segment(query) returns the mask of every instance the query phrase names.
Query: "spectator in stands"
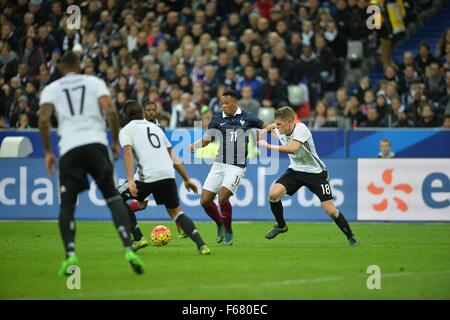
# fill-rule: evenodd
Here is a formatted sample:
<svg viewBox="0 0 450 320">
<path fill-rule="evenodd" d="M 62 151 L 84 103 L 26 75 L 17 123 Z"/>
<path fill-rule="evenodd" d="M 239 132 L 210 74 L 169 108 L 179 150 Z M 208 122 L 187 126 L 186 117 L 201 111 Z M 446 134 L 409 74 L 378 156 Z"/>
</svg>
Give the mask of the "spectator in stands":
<svg viewBox="0 0 450 320">
<path fill-rule="evenodd" d="M 395 157 L 395 153 L 392 150 L 392 144 L 390 140 L 386 138 L 384 138 L 380 140 L 380 151 L 377 157 L 386 159 L 393 158 Z"/>
<path fill-rule="evenodd" d="M 392 123 L 392 127 L 397 128 L 405 128 L 414 127 L 414 122 L 408 118 L 408 115 L 403 111 L 399 111 L 398 113 L 397 120 L 396 120 Z"/>
<path fill-rule="evenodd" d="M 320 128 L 326 123 L 327 119 L 327 107 L 324 101 L 320 99 L 317 103 L 314 113 L 312 122 L 310 124 L 310 128 L 313 129 L 318 129 Z"/>
<path fill-rule="evenodd" d="M 346 118 L 350 119 L 350 125 L 352 128 L 356 128 L 361 126 L 367 119 L 365 115 L 361 112 L 359 105 L 360 104 L 355 104 L 348 101 L 346 104 L 346 110 L 344 114 Z"/>
<path fill-rule="evenodd" d="M 294 78 L 294 83 L 303 83 L 308 85 L 310 100 L 313 106 L 317 96 L 320 79 L 320 70 L 321 66 L 316 56 L 312 51 L 311 47 L 303 44 L 302 49 L 302 54 L 300 58 L 295 67 Z"/>
<path fill-rule="evenodd" d="M 252 113 L 253 115 L 258 116 L 259 110 L 261 107 L 259 101 L 253 98 L 252 90 L 251 86 L 246 85 L 241 89 L 240 94 L 241 94 L 241 98 L 238 102 L 238 104 L 242 110 L 247 111 Z"/>
<path fill-rule="evenodd" d="M 446 114 L 444 118 L 443 127 L 443 128 L 450 129 L 450 114 Z M 1 123 L 1 119 L 0 121 Z M 1 128 L 1 124 L 0 126 Z"/>
<path fill-rule="evenodd" d="M 430 65 L 430 75 L 426 77 L 425 81 L 426 91 L 427 96 L 431 102 L 437 102 L 441 100 L 445 96 L 446 92 L 446 84 L 444 76 L 440 72 L 440 66 L 438 62 L 432 62 Z"/>
<path fill-rule="evenodd" d="M 257 98 L 259 96 L 260 90 L 263 84 L 263 80 L 260 76 L 256 76 L 256 72 L 254 67 L 251 65 L 249 65 L 245 68 L 244 72 L 244 76 L 237 82 L 236 89 L 237 91 L 241 91 L 242 88 L 247 85 L 252 87 L 253 97 L 253 98 Z"/>
<path fill-rule="evenodd" d="M 186 113 L 183 121 L 180 122 L 177 126 L 178 127 L 194 128 L 194 122 L 198 120 L 198 112 L 196 107 L 190 107 L 186 109 Z"/>
<path fill-rule="evenodd" d="M 18 128 L 20 125 L 20 116 L 23 114 L 27 114 L 28 119 L 27 126 L 27 128 L 31 122 L 31 127 L 36 127 L 36 116 L 32 111 L 30 108 L 28 100 L 25 96 L 20 96 L 17 100 L 15 108 L 12 110 L 12 114 L 10 118 L 10 122 L 9 123 L 11 128 Z"/>
<path fill-rule="evenodd" d="M 421 82 L 421 78 L 412 65 L 408 65 L 405 67 L 404 76 L 404 81 L 405 91 L 409 89 L 412 83 Z"/>
<path fill-rule="evenodd" d="M 364 114 L 366 114 L 368 113 L 368 109 L 371 108 L 376 107 L 377 104 L 376 103 L 374 91 L 369 89 L 364 92 L 364 100 L 363 98 L 364 103 L 362 104 L 361 109 Z"/>
<path fill-rule="evenodd" d="M 375 128 L 386 127 L 386 125 L 385 123 L 381 121 L 377 108 L 371 108 L 368 110 L 367 119 L 367 120 L 362 123 L 361 126 L 361 127 L 370 128 Z"/>
<path fill-rule="evenodd" d="M 279 70 L 280 76 L 282 79 L 289 83 L 293 82 L 294 61 L 291 57 L 287 55 L 286 49 L 286 45 L 284 43 L 280 43 L 275 46 L 274 51 L 274 55 L 272 61 L 272 66 L 277 68 Z"/>
<path fill-rule="evenodd" d="M 430 105 L 426 104 L 421 110 L 421 115 L 420 113 L 421 118 L 418 123 L 420 127 L 428 128 L 432 128 L 436 127 L 441 126 L 442 123 L 439 121 L 435 114 L 433 109 Z"/>
<path fill-rule="evenodd" d="M 335 60 L 335 56 L 332 50 L 328 47 L 324 37 L 320 34 L 315 36 L 315 46 L 316 50 L 315 53 L 319 60 L 321 66 L 320 71 L 321 89 L 321 93 L 324 92 L 328 84 L 332 82 L 332 78 L 334 73 Z"/>
<path fill-rule="evenodd" d="M 398 91 L 401 95 L 406 89 L 404 82 L 404 78 L 399 76 L 398 77 L 397 71 L 394 65 L 390 65 L 386 67 L 385 68 L 384 75 L 384 79 L 390 82 L 392 82 L 396 83 L 398 90 Z"/>
<path fill-rule="evenodd" d="M 261 87 L 260 91 L 259 98 L 263 107 L 270 107 L 278 109 L 288 103 L 288 99 L 287 84 L 284 80 L 280 78 L 279 70 L 277 68 L 271 67 L 268 73 L 268 78 Z"/>
<path fill-rule="evenodd" d="M 297 31 L 292 31 L 291 36 L 287 50 L 288 53 L 295 61 L 299 59 L 301 54 L 302 40 L 301 35 L 302 34 Z"/>
<path fill-rule="evenodd" d="M 447 47 L 450 43 L 450 28 L 448 28 L 446 32 L 443 35 L 438 44 L 436 55 L 437 58 L 443 58 L 447 53 Z"/>
<path fill-rule="evenodd" d="M 332 106 L 336 108 L 339 116 L 344 114 L 347 107 L 348 98 L 347 93 L 347 89 L 344 87 L 340 87 L 336 92 L 336 100 Z"/>
<path fill-rule="evenodd" d="M 422 42 L 419 47 L 419 53 L 415 56 L 415 61 L 419 69 L 419 73 L 424 74 L 425 72 L 426 67 L 436 60 L 435 59 L 430 51 L 430 49 L 429 44 L 425 42 Z"/>
<path fill-rule="evenodd" d="M 403 59 L 402 63 L 400 63 L 398 67 L 401 72 L 404 73 L 407 66 L 412 66 L 414 70 L 418 69 L 417 65 L 415 61 L 413 53 L 410 51 L 405 51 L 403 55 Z"/>
<path fill-rule="evenodd" d="M 313 23 L 309 20 L 303 20 L 302 25 L 302 31 L 301 35 L 302 39 L 302 45 L 308 46 L 312 46 L 314 41 L 314 32 Z"/>
<path fill-rule="evenodd" d="M 188 111 L 188 110 L 195 109 L 196 111 L 196 105 L 191 102 L 191 98 L 189 94 L 190 93 L 183 93 L 181 96 L 180 102 L 179 104 L 174 106 L 172 110 L 172 113 L 170 121 L 170 128 L 173 129 L 180 126 L 180 124 L 184 122 L 186 118 Z M 190 115 L 192 116 L 192 111 Z"/>
</svg>

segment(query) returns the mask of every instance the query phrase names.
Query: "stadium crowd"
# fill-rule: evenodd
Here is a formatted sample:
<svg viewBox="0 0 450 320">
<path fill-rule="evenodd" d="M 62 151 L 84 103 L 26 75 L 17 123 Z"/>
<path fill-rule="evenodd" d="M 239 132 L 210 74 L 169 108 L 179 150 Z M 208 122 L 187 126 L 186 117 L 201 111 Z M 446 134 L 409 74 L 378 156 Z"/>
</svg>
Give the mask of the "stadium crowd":
<svg viewBox="0 0 450 320">
<path fill-rule="evenodd" d="M 202 120 L 207 125 L 212 113 L 220 112 L 219 98 L 224 90 L 231 88 L 240 92 L 240 107 L 257 115 L 264 108 L 277 108 L 287 105 L 294 106 L 299 117 L 313 129 L 328 127 L 450 127 L 450 29 L 443 35 L 437 49 L 421 42 L 417 56 L 406 51 L 402 63 L 396 65 L 390 60 L 392 31 L 388 19 L 384 19 L 382 30 L 371 31 L 366 26 L 368 0 L 280 0 L 156 1 L 90 0 L 80 3 L 76 1 L 23 0 L 11 1 L 0 0 L 1 15 L 0 62 L 0 128 L 35 128 L 37 124 L 39 93 L 45 85 L 60 77 L 57 66 L 60 58 L 68 49 L 80 54 L 83 73 L 97 76 L 105 80 L 120 114 L 122 103 L 128 99 L 135 99 L 142 104 L 149 100 L 158 102 L 160 125 L 171 128 L 192 126 L 195 120 Z M 376 54 L 380 48 L 385 77 L 378 83 L 371 83 L 368 77 L 362 78 L 354 91 L 344 86 L 348 60 L 347 40 L 363 42 L 364 55 Z M 429 6 L 429 1 L 403 1 L 405 8 L 405 23 L 415 22 L 422 6 Z M 80 29 L 69 29 L 66 8 L 73 4 L 81 4 Z M 335 92 L 332 99 L 324 99 L 331 90 Z M 55 117 L 52 124 L 57 126 Z"/>
</svg>

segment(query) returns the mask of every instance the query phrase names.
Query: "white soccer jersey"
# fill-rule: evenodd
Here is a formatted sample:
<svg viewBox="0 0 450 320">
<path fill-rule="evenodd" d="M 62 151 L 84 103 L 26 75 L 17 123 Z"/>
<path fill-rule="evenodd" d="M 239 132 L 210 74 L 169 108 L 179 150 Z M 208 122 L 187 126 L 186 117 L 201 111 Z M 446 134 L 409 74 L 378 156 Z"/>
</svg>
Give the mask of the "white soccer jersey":
<svg viewBox="0 0 450 320">
<path fill-rule="evenodd" d="M 302 143 L 301 147 L 296 154 L 288 154 L 290 160 L 290 164 L 289 168 L 291 168 L 296 171 L 306 172 L 311 173 L 319 173 L 326 169 L 325 165 L 320 159 L 316 151 L 311 132 L 303 123 L 297 123 L 291 135 L 280 134 L 279 130 L 275 128 L 275 132 L 281 142 L 282 145 L 288 145 L 292 140 L 296 140 Z"/>
<path fill-rule="evenodd" d="M 132 120 L 119 132 L 119 140 L 122 148 L 128 144 L 132 147 L 137 169 L 134 177 L 136 181 L 144 182 L 148 183 L 171 178 L 175 178 L 175 173 L 172 160 L 166 148 L 173 147 L 160 127 L 153 123 L 146 120 Z"/>
<path fill-rule="evenodd" d="M 43 90 L 40 96 L 40 105 L 45 104 L 53 104 L 58 121 L 58 134 L 60 138 L 59 144 L 60 156 L 72 149 L 80 146 L 95 143 L 100 143 L 104 145 L 108 145 L 105 120 L 99 104 L 99 98 L 103 96 L 110 96 L 109 91 L 104 81 L 94 76 L 70 73 L 46 86 Z"/>
</svg>

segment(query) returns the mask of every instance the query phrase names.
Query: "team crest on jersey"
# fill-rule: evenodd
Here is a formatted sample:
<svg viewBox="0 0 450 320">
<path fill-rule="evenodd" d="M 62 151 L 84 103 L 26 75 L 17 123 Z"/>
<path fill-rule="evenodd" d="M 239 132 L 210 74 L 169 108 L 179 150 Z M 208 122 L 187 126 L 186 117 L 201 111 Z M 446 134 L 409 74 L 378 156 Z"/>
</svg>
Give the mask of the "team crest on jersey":
<svg viewBox="0 0 450 320">
<path fill-rule="evenodd" d="M 240 122 L 241 125 L 243 126 L 245 124 L 245 120 L 241 119 Z"/>
</svg>

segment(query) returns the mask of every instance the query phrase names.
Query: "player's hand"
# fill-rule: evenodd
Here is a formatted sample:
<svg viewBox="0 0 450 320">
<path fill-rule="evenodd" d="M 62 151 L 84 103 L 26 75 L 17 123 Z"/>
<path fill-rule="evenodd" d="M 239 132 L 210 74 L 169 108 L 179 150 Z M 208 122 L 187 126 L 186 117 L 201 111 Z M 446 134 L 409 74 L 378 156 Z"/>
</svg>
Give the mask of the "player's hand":
<svg viewBox="0 0 450 320">
<path fill-rule="evenodd" d="M 266 140 L 262 140 L 262 139 L 258 141 L 258 145 L 261 147 L 265 147 L 265 148 L 269 149 L 269 145 L 267 141 Z"/>
<path fill-rule="evenodd" d="M 130 192 L 133 197 L 137 197 L 138 193 L 137 195 L 137 189 L 136 184 L 134 180 L 130 180 L 129 178 L 128 183 L 128 187 Z"/>
<path fill-rule="evenodd" d="M 53 167 L 54 165 L 57 170 L 58 168 L 57 163 L 55 155 L 51 152 L 45 154 L 45 164 L 47 172 L 48 172 L 49 176 L 53 176 Z"/>
<path fill-rule="evenodd" d="M 190 144 L 189 146 L 189 150 L 192 154 L 195 150 L 195 144 Z"/>
<path fill-rule="evenodd" d="M 188 180 L 184 182 L 185 186 L 188 191 L 191 191 L 195 193 L 196 194 L 198 194 L 198 190 L 197 186 L 190 180 Z"/>
<path fill-rule="evenodd" d="M 113 143 L 111 147 L 112 149 L 114 160 L 118 160 L 120 157 L 120 145 L 117 143 Z"/>
</svg>

